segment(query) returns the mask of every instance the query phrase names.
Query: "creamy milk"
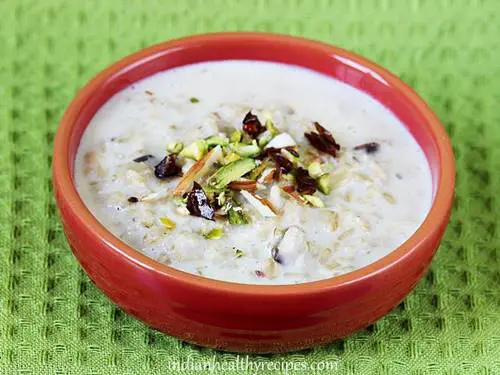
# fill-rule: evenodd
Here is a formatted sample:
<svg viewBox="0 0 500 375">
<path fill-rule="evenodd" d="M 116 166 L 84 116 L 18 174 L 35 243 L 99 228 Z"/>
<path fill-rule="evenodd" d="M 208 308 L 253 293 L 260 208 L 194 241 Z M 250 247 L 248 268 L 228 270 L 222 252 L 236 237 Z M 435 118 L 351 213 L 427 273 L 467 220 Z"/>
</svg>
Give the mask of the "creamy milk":
<svg viewBox="0 0 500 375">
<path fill-rule="evenodd" d="M 422 150 L 396 117 L 371 97 L 341 82 L 302 68 L 273 63 L 245 61 L 225 61 L 196 64 L 161 72 L 134 84 L 113 96 L 94 116 L 82 138 L 75 164 L 75 182 L 81 198 L 99 221 L 119 238 L 152 258 L 181 270 L 211 278 L 242 283 L 269 284 L 292 284 L 332 277 L 364 266 L 388 254 L 411 236 L 423 221 L 432 203 L 432 189 L 430 171 Z M 148 165 L 132 161 L 141 155 L 150 154 L 160 159 L 167 155 L 166 144 L 178 141 L 187 144 L 230 129 L 241 129 L 242 119 L 249 110 L 261 118 L 271 118 L 278 129 L 290 135 L 302 150 L 310 146 L 304 134 L 315 120 L 330 131 L 341 146 L 341 153 L 335 158 L 325 155 L 320 156 L 331 165 L 332 193 L 321 196 L 325 207 L 304 206 L 275 188 L 270 199 L 279 211 L 276 217 L 263 217 L 237 192 L 238 199 L 251 218 L 251 224 L 232 225 L 223 220 L 210 221 L 190 215 L 170 196 L 180 177 L 159 181 Z M 273 261 L 271 251 L 277 240 L 281 232 L 283 263 Z M 353 147 L 369 142 L 378 142 L 379 150 L 371 154 Z M 225 231 L 220 239 L 207 239 L 202 235 L 215 228 L 221 228 Z M 163 216 L 175 223 L 175 228 L 166 228 L 160 220 Z M 185 174 L 194 162 L 181 160 Z M 264 188 L 260 194 L 267 197 L 270 191 Z M 131 197 L 137 198 L 138 202 L 129 202 Z"/>
</svg>

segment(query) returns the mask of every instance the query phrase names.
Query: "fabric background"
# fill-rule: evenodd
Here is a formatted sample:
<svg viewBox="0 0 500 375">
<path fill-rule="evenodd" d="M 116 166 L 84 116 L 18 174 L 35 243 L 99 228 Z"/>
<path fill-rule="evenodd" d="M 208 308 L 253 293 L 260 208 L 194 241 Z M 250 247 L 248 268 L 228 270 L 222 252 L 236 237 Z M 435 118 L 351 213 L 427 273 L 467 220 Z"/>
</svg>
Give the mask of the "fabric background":
<svg viewBox="0 0 500 375">
<path fill-rule="evenodd" d="M 60 117 L 76 90 L 102 68 L 141 47 L 186 34 L 226 30 L 249 30 L 272 31 L 314 38 L 356 51 L 394 71 L 417 90 L 442 119 L 454 143 L 458 167 L 455 209 L 447 234 L 428 274 L 398 308 L 369 328 L 331 345 L 288 355 L 250 356 L 250 361 L 264 363 L 338 361 L 338 374 L 500 374 L 500 198 L 500 2 L 483 0 L 341 1 L 330 0 L 186 1 L 14 1 L 0 0 L 0 374 L 162 374 L 191 373 L 168 368 L 171 361 L 210 360 L 220 363 L 234 361 L 237 356 L 198 348 L 154 331 L 118 310 L 86 277 L 71 254 L 65 241 L 52 199 L 50 172 L 52 142 Z M 258 374 L 280 373 L 266 370 Z M 218 371 L 229 374 L 239 371 Z"/>
</svg>

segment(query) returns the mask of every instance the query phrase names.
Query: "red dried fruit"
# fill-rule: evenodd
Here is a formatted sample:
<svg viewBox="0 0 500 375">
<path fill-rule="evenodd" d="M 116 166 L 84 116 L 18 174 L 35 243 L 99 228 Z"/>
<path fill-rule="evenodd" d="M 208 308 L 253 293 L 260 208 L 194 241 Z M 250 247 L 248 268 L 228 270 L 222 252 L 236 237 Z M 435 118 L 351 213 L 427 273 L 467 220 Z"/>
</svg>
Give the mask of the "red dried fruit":
<svg viewBox="0 0 500 375">
<path fill-rule="evenodd" d="M 317 184 L 315 179 L 311 177 L 306 169 L 299 167 L 296 171 L 295 176 L 297 184 L 297 191 L 302 194 L 312 195 L 317 189 Z"/>
<path fill-rule="evenodd" d="M 163 179 L 174 176 L 181 175 L 182 169 L 176 162 L 176 154 L 170 154 L 163 159 L 159 164 L 155 166 L 155 172 L 154 170 L 155 176 L 159 179 Z"/>
<path fill-rule="evenodd" d="M 288 159 L 279 153 L 275 153 L 277 154 L 271 154 L 272 159 L 274 160 L 276 164 L 279 168 L 281 173 L 288 173 L 292 171 L 294 166 L 292 162 Z"/>
<path fill-rule="evenodd" d="M 187 208 L 190 214 L 194 216 L 205 218 L 205 219 L 215 221 L 214 216 L 214 210 L 211 206 L 208 198 L 200 185 L 194 181 L 192 190 L 188 193 L 187 200 Z"/>
<path fill-rule="evenodd" d="M 263 272 L 259 270 L 255 270 L 255 275 L 260 278 L 265 277 L 265 276 L 264 272 Z"/>
<path fill-rule="evenodd" d="M 253 114 L 252 114 L 250 110 L 245 116 L 242 122 L 243 126 L 242 129 L 253 138 L 257 138 L 257 136 L 261 133 L 265 131 L 265 127 L 261 124 L 257 116 Z"/>
<path fill-rule="evenodd" d="M 328 131 L 317 122 L 314 122 L 314 126 L 317 132 L 304 133 L 305 137 L 308 139 L 312 146 L 318 150 L 329 154 L 335 157 L 337 153 L 340 149 L 340 145 L 336 142 L 331 133 Z"/>
</svg>

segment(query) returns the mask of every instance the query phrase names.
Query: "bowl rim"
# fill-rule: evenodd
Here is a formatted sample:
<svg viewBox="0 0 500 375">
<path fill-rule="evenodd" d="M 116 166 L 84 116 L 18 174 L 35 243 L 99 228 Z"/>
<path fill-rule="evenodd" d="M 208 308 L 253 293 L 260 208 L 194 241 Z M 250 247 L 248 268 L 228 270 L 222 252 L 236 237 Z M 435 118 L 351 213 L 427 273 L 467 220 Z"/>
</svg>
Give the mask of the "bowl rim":
<svg viewBox="0 0 500 375">
<path fill-rule="evenodd" d="M 171 40 L 150 46 L 122 58 L 97 74 L 79 91 L 67 108 L 60 122 L 53 148 L 53 177 L 54 191 L 57 191 L 77 220 L 104 245 L 118 256 L 123 256 L 136 265 L 159 275 L 193 287 L 230 293 L 261 295 L 300 295 L 321 293 L 327 290 L 343 287 L 383 273 L 388 269 L 398 264 L 424 244 L 428 239 L 434 237 L 441 227 L 446 224 L 453 201 L 455 178 L 455 163 L 450 140 L 438 118 L 419 95 L 404 82 L 384 68 L 357 54 L 338 47 L 321 42 L 300 37 L 269 33 L 253 32 L 223 32 L 193 35 Z M 69 160 L 69 147 L 74 125 L 86 103 L 88 98 L 109 78 L 121 71 L 166 50 L 194 45 L 206 42 L 221 42 L 234 39 L 241 40 L 262 41 L 278 43 L 292 43 L 296 48 L 307 47 L 336 56 L 342 56 L 376 73 L 394 88 L 398 89 L 424 117 L 437 144 L 439 164 L 438 179 L 433 203 L 425 219 L 416 232 L 397 248 L 378 260 L 354 271 L 325 279 L 297 284 L 274 285 L 246 284 L 212 279 L 182 271 L 154 260 L 128 245 L 110 232 L 94 217 L 77 192 L 69 166 L 75 159 Z"/>
</svg>

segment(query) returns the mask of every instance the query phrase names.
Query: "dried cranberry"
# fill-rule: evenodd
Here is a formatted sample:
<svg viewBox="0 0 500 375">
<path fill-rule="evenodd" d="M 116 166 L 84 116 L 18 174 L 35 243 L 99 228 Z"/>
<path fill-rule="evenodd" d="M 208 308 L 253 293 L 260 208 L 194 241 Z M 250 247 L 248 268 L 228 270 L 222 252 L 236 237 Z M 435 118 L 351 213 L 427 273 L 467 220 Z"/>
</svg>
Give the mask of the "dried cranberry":
<svg viewBox="0 0 500 375">
<path fill-rule="evenodd" d="M 379 149 L 380 148 L 380 144 L 376 142 L 370 142 L 368 143 L 362 144 L 354 147 L 354 150 L 363 150 L 368 154 L 376 153 Z"/>
<path fill-rule="evenodd" d="M 257 116 L 253 114 L 252 114 L 250 110 L 245 116 L 242 122 L 243 126 L 243 131 L 250 135 L 253 138 L 257 138 L 257 136 L 261 133 L 265 131 L 265 127 L 263 127 L 259 120 Z"/>
<path fill-rule="evenodd" d="M 279 168 L 281 173 L 288 173 L 292 171 L 293 169 L 293 163 L 288 159 L 279 153 L 274 153 L 276 154 L 271 154 L 272 159 L 273 159 Z"/>
<path fill-rule="evenodd" d="M 209 200 L 202 188 L 197 182 L 193 182 L 193 187 L 191 191 L 187 197 L 187 208 L 190 214 L 193 216 L 201 217 L 210 220 L 215 221 L 214 216 L 214 209 L 210 205 Z"/>
<path fill-rule="evenodd" d="M 314 147 L 318 150 L 329 154 L 335 157 L 337 153 L 340 149 L 340 145 L 336 142 L 331 133 L 328 131 L 317 122 L 314 122 L 314 125 L 317 132 L 304 133 L 305 136 Z"/>
<path fill-rule="evenodd" d="M 155 166 L 155 172 L 154 170 L 155 176 L 159 179 L 163 179 L 181 174 L 182 168 L 176 164 L 176 154 L 170 154 L 163 159 L 159 164 Z"/>
<path fill-rule="evenodd" d="M 297 191 L 302 194 L 312 195 L 317 189 L 317 184 L 315 179 L 311 177 L 306 169 L 299 167 L 296 171 L 295 176 L 297 184 Z"/>
</svg>

